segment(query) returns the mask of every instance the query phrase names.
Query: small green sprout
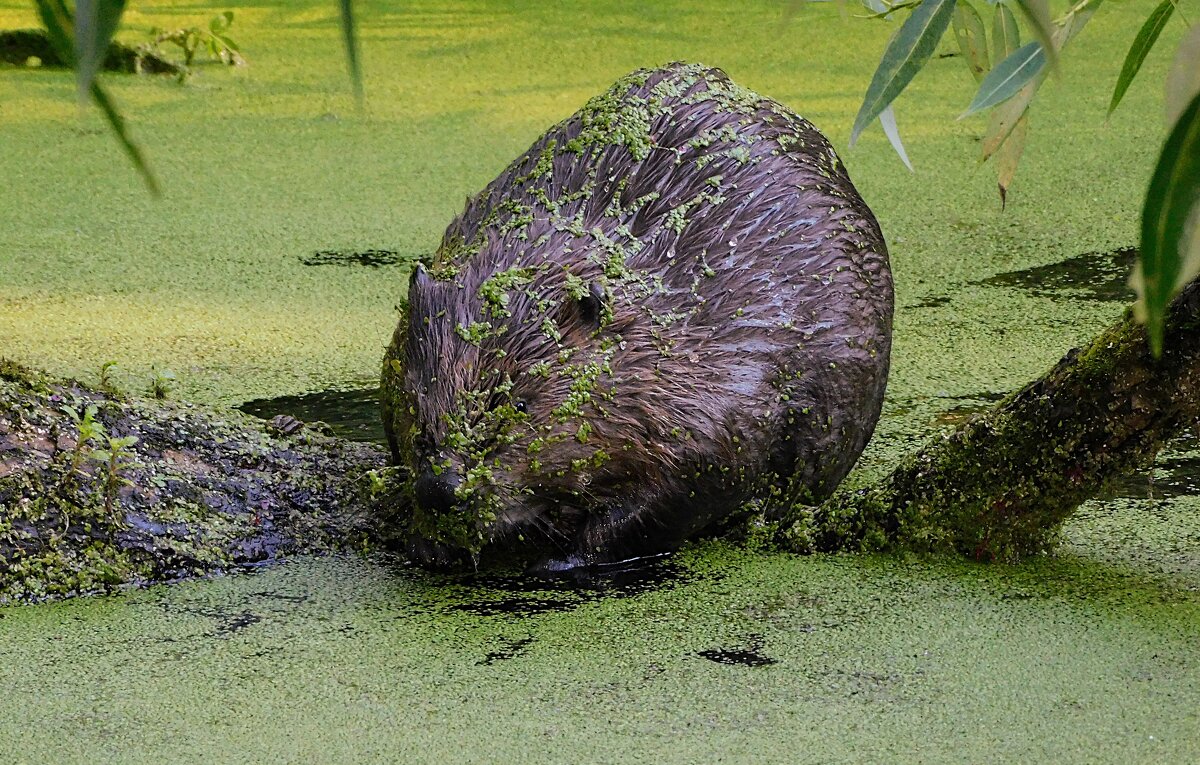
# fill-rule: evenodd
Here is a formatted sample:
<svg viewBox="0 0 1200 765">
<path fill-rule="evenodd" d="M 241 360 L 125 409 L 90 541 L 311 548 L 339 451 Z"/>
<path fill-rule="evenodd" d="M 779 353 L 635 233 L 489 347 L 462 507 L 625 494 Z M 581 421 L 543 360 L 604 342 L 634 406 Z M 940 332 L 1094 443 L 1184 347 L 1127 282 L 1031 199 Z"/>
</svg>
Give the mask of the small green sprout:
<svg viewBox="0 0 1200 765">
<path fill-rule="evenodd" d="M 173 388 L 177 378 L 175 374 L 168 369 L 159 370 L 152 366 L 152 377 L 149 392 L 155 399 L 162 400 L 168 398 Z"/>
<path fill-rule="evenodd" d="M 103 487 L 105 512 L 113 523 L 118 523 L 113 513 L 119 487 L 133 484 L 124 475 L 125 471 L 139 465 L 131 459 L 135 454 L 131 448 L 138 440 L 136 436 L 114 437 L 109 436 L 108 441 L 108 449 L 96 449 L 89 455 L 91 459 L 104 465 L 106 470 Z"/>
</svg>

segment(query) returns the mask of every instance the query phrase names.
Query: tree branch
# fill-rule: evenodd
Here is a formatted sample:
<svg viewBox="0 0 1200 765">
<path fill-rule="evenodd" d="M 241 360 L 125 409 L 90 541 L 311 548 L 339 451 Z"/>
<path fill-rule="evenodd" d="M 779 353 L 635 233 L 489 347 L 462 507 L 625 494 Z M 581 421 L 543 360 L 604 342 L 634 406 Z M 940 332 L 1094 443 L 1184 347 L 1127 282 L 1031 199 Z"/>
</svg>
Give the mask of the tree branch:
<svg viewBox="0 0 1200 765">
<path fill-rule="evenodd" d="M 954 550 L 981 559 L 1012 560 L 1047 548 L 1064 520 L 1083 502 L 1097 495 L 1121 475 L 1150 463 L 1167 439 L 1200 416 L 1200 282 L 1193 281 L 1174 302 L 1167 318 L 1165 352 L 1160 360 L 1151 358 L 1144 328 L 1133 319 L 1132 312 L 1081 349 L 1073 349 L 1045 375 L 907 457 L 888 477 L 864 489 L 839 494 L 816 508 L 795 508 L 780 525 L 779 542 L 792 551 L 877 550 L 901 548 L 934 551 Z"/>
</svg>

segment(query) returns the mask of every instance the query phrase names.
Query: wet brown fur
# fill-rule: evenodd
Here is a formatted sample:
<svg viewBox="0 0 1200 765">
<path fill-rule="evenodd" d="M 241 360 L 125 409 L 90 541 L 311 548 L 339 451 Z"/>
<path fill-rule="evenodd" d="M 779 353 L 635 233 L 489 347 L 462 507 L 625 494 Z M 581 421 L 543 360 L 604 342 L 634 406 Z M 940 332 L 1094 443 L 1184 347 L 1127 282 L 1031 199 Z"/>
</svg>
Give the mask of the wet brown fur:
<svg viewBox="0 0 1200 765">
<path fill-rule="evenodd" d="M 437 463 L 459 478 L 482 462 L 492 477 L 461 495 L 459 504 L 480 508 L 479 537 L 483 548 L 532 543 L 551 567 L 606 561 L 668 549 L 754 498 L 769 503 L 812 502 L 827 496 L 849 471 L 871 435 L 880 410 L 888 368 L 893 288 L 884 239 L 830 145 L 813 126 L 777 103 L 735 87 L 720 70 L 677 64 L 638 73 L 617 84 L 615 122 L 592 104 L 549 131 L 476 197 L 448 229 L 436 257 L 413 274 L 407 306 L 385 364 L 385 422 L 397 461 L 410 463 L 416 475 Z M 487 434 L 471 433 L 473 451 L 450 447 L 454 421 L 483 416 L 463 403 L 464 391 L 479 391 L 478 401 L 505 375 L 514 386 L 498 400 L 525 403 L 528 413 L 506 432 L 515 440 L 486 450 Z M 532 267 L 532 281 L 508 292 L 508 317 L 496 316 L 479 294 L 487 279 L 516 266 Z M 455 541 L 420 539 L 440 522 L 427 511 L 411 545 L 416 557 L 439 563 L 454 557 Z M 582 367 L 604 364 L 579 415 L 557 413 Z M 648 143 L 624 140 L 626 109 L 648 113 Z M 478 342 L 465 340 L 461 329 L 482 321 L 496 330 Z M 586 296 L 568 294 L 568 275 L 589 288 Z M 548 362 L 547 377 L 528 373 L 536 362 Z M 560 342 L 544 329 L 547 317 L 558 326 Z M 529 447 L 537 438 L 549 442 L 534 455 Z M 581 151 L 563 150 L 582 135 Z"/>
</svg>

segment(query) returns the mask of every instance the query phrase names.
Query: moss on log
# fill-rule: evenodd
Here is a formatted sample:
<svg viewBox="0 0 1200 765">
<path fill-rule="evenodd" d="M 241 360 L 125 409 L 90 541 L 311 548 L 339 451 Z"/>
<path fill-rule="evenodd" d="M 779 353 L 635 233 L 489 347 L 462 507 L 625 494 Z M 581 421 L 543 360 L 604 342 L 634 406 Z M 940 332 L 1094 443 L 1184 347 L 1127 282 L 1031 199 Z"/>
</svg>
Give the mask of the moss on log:
<svg viewBox="0 0 1200 765">
<path fill-rule="evenodd" d="M 1200 416 L 1200 281 L 1195 281 L 1176 299 L 1169 314 L 1164 355 L 1158 360 L 1151 358 L 1143 327 L 1134 320 L 1132 311 L 1085 347 L 1070 351 L 1045 375 L 907 457 L 886 479 L 856 492 L 843 492 L 818 507 L 793 509 L 780 525 L 779 541 L 794 552 L 901 549 L 956 551 L 981 559 L 1011 560 L 1042 550 L 1052 544 L 1063 521 L 1083 502 L 1097 495 L 1121 475 L 1150 463 L 1167 439 Z"/>
<path fill-rule="evenodd" d="M 240 413 L 103 392 L 72 381 L 54 380 L 0 359 L 0 600 L 32 600 L 108 590 L 124 585 L 175 580 L 274 561 L 286 556 L 362 546 L 369 535 L 367 521 L 371 490 L 380 483 L 369 471 L 384 465 L 384 452 L 373 446 L 339 440 L 309 426 L 289 434 L 296 422 L 267 423 Z M 80 418 L 99 424 L 105 432 L 80 444 Z M 137 439 L 115 449 L 109 439 Z"/>
</svg>

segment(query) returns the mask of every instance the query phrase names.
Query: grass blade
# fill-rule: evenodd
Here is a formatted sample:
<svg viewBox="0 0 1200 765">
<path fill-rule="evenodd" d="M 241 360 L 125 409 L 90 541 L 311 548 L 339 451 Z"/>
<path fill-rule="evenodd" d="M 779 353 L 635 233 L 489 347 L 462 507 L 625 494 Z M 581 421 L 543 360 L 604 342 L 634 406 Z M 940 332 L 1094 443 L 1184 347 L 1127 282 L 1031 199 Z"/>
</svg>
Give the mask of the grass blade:
<svg viewBox="0 0 1200 765">
<path fill-rule="evenodd" d="M 1163 148 L 1149 186 L 1142 218 L 1139 271 L 1140 275 L 1139 304 L 1144 315 L 1152 352 L 1157 358 L 1162 351 L 1164 317 L 1168 304 L 1182 285 L 1196 274 L 1184 272 L 1184 263 L 1190 261 L 1191 267 L 1195 268 L 1195 258 L 1189 258 L 1187 250 L 1195 243 L 1189 235 L 1189 220 L 1200 199 L 1200 94 L 1194 96 L 1171 131 Z"/>
<path fill-rule="evenodd" d="M 965 117 L 1009 99 L 1037 77 L 1046 66 L 1045 50 L 1040 42 L 1034 41 L 1023 46 L 1002 61 L 985 77 L 969 107 L 958 119 Z"/>
<path fill-rule="evenodd" d="M 1019 29 L 1015 17 L 1006 5 L 998 4 L 995 8 L 992 27 L 992 47 L 995 59 L 999 61 L 1009 56 L 1020 47 L 1020 38 Z"/>
<path fill-rule="evenodd" d="M 890 104 L 879 114 L 879 119 L 884 132 L 893 148 L 910 172 L 914 170 L 912 165 L 907 155 L 899 134 L 895 119 L 893 106 Z"/>
<path fill-rule="evenodd" d="M 966 0 L 960 0 L 956 5 L 952 20 L 953 27 L 960 51 L 976 81 L 980 81 L 991 67 L 988 52 L 986 31 L 981 18 L 975 8 Z"/>
<path fill-rule="evenodd" d="M 873 76 L 862 105 L 856 117 L 849 144 L 854 145 L 862 131 L 896 98 L 930 58 L 942 36 L 950 24 L 956 0 L 924 0 L 904 22 L 886 49 L 879 65 Z"/>
<path fill-rule="evenodd" d="M 339 0 L 344 45 L 346 49 L 347 62 L 355 98 L 361 108 L 363 100 L 363 89 L 358 40 L 355 18 L 353 8 L 353 0 Z"/>
<path fill-rule="evenodd" d="M 1174 10 L 1174 0 L 1163 0 L 1151 13 L 1137 34 L 1127 54 L 1117 81 L 1108 109 L 1109 116 L 1117 107 L 1148 54 L 1154 45 Z"/>
<path fill-rule="evenodd" d="M 75 69 L 80 101 L 86 100 L 91 85 L 107 53 L 110 42 L 117 28 L 124 9 L 125 0 L 76 0 L 74 20 L 74 39 Z"/>
<path fill-rule="evenodd" d="M 91 94 L 93 99 L 112 129 L 117 139 L 142 177 L 151 193 L 156 197 L 161 195 L 157 181 L 140 149 L 127 132 L 124 120 L 99 82 L 93 81 L 91 88 Z"/>
</svg>

